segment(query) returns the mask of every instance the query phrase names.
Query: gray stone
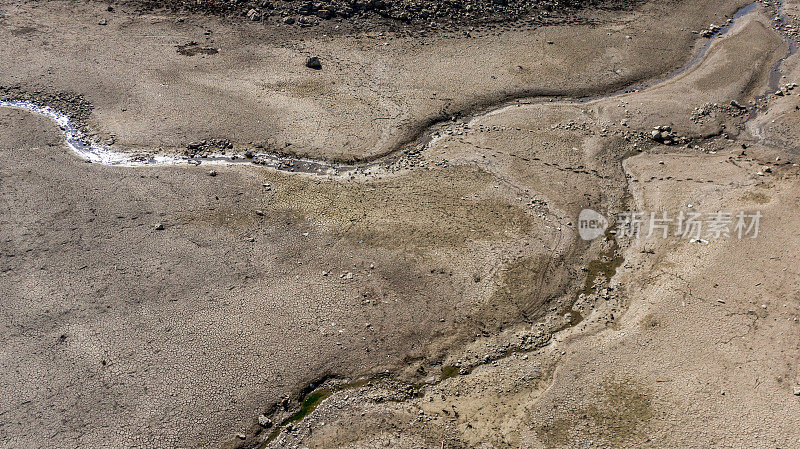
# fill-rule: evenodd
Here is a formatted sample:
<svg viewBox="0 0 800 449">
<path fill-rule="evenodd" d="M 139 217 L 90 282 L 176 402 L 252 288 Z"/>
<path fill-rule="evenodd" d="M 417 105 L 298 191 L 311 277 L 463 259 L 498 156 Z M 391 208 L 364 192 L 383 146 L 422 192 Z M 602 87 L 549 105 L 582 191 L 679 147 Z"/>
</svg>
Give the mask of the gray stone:
<svg viewBox="0 0 800 449">
<path fill-rule="evenodd" d="M 262 17 L 261 13 L 255 9 L 250 9 L 247 14 L 248 19 L 252 21 L 260 21 Z"/>
<path fill-rule="evenodd" d="M 322 65 L 319 57 L 315 56 L 311 57 L 309 57 L 306 61 L 306 67 L 316 70 L 320 70 L 322 69 Z"/>
<path fill-rule="evenodd" d="M 270 427 L 272 425 L 272 421 L 265 415 L 262 414 L 258 416 L 258 421 L 259 425 L 266 428 L 266 427 Z"/>
</svg>

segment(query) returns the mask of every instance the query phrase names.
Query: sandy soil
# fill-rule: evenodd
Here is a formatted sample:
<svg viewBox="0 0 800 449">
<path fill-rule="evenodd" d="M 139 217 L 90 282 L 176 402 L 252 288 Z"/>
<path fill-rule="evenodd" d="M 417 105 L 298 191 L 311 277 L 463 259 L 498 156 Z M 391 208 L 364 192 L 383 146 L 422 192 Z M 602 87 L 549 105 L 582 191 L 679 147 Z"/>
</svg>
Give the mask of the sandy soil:
<svg viewBox="0 0 800 449">
<path fill-rule="evenodd" d="M 274 447 L 408 447 L 792 447 L 800 442 L 798 387 L 798 288 L 792 262 L 797 251 L 790 240 L 796 220 L 798 170 L 792 148 L 773 146 L 743 130 L 764 120 L 760 114 L 749 120 L 729 105 L 730 100 L 752 105 L 769 90 L 769 71 L 786 53 L 786 43 L 771 27 L 769 16 L 759 9 L 737 22 L 727 35 L 714 43 L 701 64 L 680 76 L 643 91 L 586 103 L 520 105 L 476 118 L 468 126 L 448 132 L 425 152 L 434 160 L 445 159 L 450 163 L 470 162 L 502 174 L 555 202 L 573 194 L 593 194 L 584 171 L 605 168 L 612 179 L 616 160 L 628 181 L 623 198 L 613 198 L 613 184 L 605 184 L 608 209 L 679 212 L 690 204 L 697 210 L 760 210 L 770 228 L 755 239 L 713 241 L 707 244 L 676 240 L 645 239 L 621 242 L 625 261 L 614 276 L 580 298 L 576 306 L 587 318 L 576 327 L 557 333 L 545 347 L 503 355 L 504 348 L 522 346 L 527 331 L 489 337 L 451 355 L 446 364 L 473 366 L 472 359 L 486 360 L 465 374 L 443 380 L 428 378 L 429 385 L 399 403 L 391 402 L 398 386 L 380 382 L 336 394 L 304 421 L 274 440 Z M 645 131 L 668 122 L 680 134 L 703 140 L 678 148 L 652 144 Z M 796 97 L 769 95 L 770 111 L 796 104 Z M 695 109 L 714 108 L 714 113 L 692 121 Z M 784 64 L 787 83 L 793 80 L 790 62 Z M 548 327 L 538 323 L 527 332 Z M 566 203 L 581 208 L 574 199 Z"/>
<path fill-rule="evenodd" d="M 10 108 L 0 108 L 0 286 L 9 293 L 1 308 L 0 447 L 294 447 L 792 447 L 800 443 L 800 380 L 796 238 L 798 201 L 795 126 L 800 65 L 789 53 L 786 24 L 778 32 L 772 6 L 757 5 L 709 43 L 695 32 L 723 22 L 747 2 L 658 2 L 628 12 L 595 12 L 597 24 L 416 38 L 279 29 L 213 17 L 108 12 L 102 3 L 6 2 L 0 10 L 0 33 L 9 44 L 2 57 L 5 93 L 80 103 L 75 115 L 96 137 L 126 151 L 175 152 L 200 139 L 229 139 L 237 149 L 255 147 L 328 159 L 371 160 L 430 134 L 431 141 L 384 164 L 340 176 L 324 177 L 245 166 L 111 167 L 86 163 L 65 150 L 59 130 L 44 118 Z M 611 234 L 587 244 L 576 235 L 577 215 L 585 207 L 610 215 L 623 209 L 678 212 L 689 205 L 696 210 L 758 210 L 763 214 L 761 235 L 751 240 L 627 239 Z M 670 125 L 680 145 L 662 145 L 650 138 L 652 127 Z M 219 53 L 185 56 L 175 48 L 192 40 Z M 311 73 L 302 63 L 309 54 L 321 55 L 324 69 Z M 793 1 L 782 8 L 787 24 L 797 25 Z M 644 79 L 651 82 L 604 96 Z"/>
<path fill-rule="evenodd" d="M 747 1 L 720 1 L 706 2 L 654 2 L 632 12 L 598 12 L 597 25 L 540 28 L 531 30 L 485 30 L 472 37 L 454 33 L 420 40 L 398 37 L 391 34 L 324 35 L 291 27 L 273 27 L 194 15 L 178 23 L 173 16 L 127 14 L 124 6 L 109 14 L 102 2 L 48 2 L 46 8 L 36 2 L 3 2 L 1 38 L 7 43 L 0 64 L 15 69 L 0 73 L 0 85 L 79 94 L 93 104 L 92 127 L 104 140 L 111 136 L 118 145 L 136 150 L 157 148 L 183 150 L 189 143 L 207 139 L 228 139 L 239 147 L 262 145 L 271 150 L 335 159 L 363 159 L 393 151 L 412 141 L 433 122 L 508 98 L 542 94 L 578 96 L 610 90 L 675 69 L 688 57 L 687 48 L 711 22 L 722 23 Z M 216 55 L 179 55 L 177 47 L 191 42 L 220 51 Z M 307 56 L 321 56 L 323 71 L 305 68 Z M 108 25 L 97 25 L 104 18 Z"/>
</svg>

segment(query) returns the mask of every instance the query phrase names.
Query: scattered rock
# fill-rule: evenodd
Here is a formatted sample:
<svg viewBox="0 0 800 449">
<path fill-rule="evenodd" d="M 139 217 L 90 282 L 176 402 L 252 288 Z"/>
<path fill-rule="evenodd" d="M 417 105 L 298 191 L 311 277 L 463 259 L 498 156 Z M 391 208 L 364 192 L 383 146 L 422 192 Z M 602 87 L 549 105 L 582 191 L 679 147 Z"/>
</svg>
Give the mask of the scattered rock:
<svg viewBox="0 0 800 449">
<path fill-rule="evenodd" d="M 320 58 L 316 56 L 314 56 L 307 59 L 305 64 L 308 68 L 316 70 L 322 70 L 322 66 Z"/>
<path fill-rule="evenodd" d="M 214 170 L 212 170 L 208 172 L 208 175 L 212 177 L 218 176 L 217 175 L 218 173 Z"/>
<path fill-rule="evenodd" d="M 154 227 L 155 230 L 160 231 L 165 229 L 163 224 L 161 223 L 156 223 Z"/>
<path fill-rule="evenodd" d="M 747 109 L 747 108 L 739 103 L 735 100 L 730 101 L 730 105 L 736 108 L 736 109 L 743 110 Z"/>
<path fill-rule="evenodd" d="M 321 9 L 317 11 L 316 12 L 317 17 L 322 18 L 320 19 L 326 20 L 330 19 L 334 16 L 334 12 L 332 10 L 328 9 Z"/>
<path fill-rule="evenodd" d="M 266 428 L 272 426 L 272 421 L 267 416 L 262 414 L 258 416 L 258 421 L 259 425 Z"/>
<path fill-rule="evenodd" d="M 676 136 L 672 132 L 671 127 L 667 126 L 657 126 L 651 133 L 651 138 L 655 141 L 666 145 L 670 145 L 677 142 Z"/>
<path fill-rule="evenodd" d="M 255 9 L 250 9 L 247 13 L 247 18 L 254 22 L 261 21 L 262 17 L 262 13 Z"/>
<path fill-rule="evenodd" d="M 702 31 L 701 34 L 704 37 L 709 38 L 713 36 L 720 31 L 722 27 L 718 26 L 714 24 L 711 24 L 707 29 Z"/>
<path fill-rule="evenodd" d="M 283 0 L 178 0 L 150 1 L 138 0 L 147 9 L 171 6 L 196 12 L 203 12 L 255 21 L 266 21 L 269 16 L 276 16 L 286 24 L 297 24 L 301 27 L 315 26 L 319 21 L 345 20 L 363 25 L 378 25 L 395 22 L 425 30 L 437 28 L 452 28 L 490 23 L 505 24 L 521 20 L 537 24 L 572 23 L 576 20 L 573 11 L 592 7 L 599 3 L 609 3 L 608 8 L 625 9 L 627 1 L 536 0 L 455 0 L 451 1 L 431 0 Z M 464 31 L 464 35 L 469 36 L 469 32 Z"/>
</svg>

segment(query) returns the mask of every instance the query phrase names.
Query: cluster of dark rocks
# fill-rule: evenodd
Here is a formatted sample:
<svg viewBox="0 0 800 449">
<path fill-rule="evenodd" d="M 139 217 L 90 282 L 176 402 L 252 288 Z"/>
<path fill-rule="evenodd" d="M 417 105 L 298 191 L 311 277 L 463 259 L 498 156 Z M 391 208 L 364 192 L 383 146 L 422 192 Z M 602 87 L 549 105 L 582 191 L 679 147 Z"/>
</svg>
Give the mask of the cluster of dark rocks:
<svg viewBox="0 0 800 449">
<path fill-rule="evenodd" d="M 210 139 L 208 140 L 196 141 L 188 143 L 184 155 L 191 157 L 202 156 L 208 156 L 212 154 L 225 154 L 228 152 L 233 150 L 233 145 L 228 139 Z"/>
<path fill-rule="evenodd" d="M 50 107 L 62 113 L 69 115 L 72 120 L 81 131 L 86 131 L 86 123 L 93 109 L 92 104 L 81 95 L 67 92 L 62 92 L 39 90 L 28 90 L 18 86 L 0 86 L 0 100 L 9 101 L 27 101 L 37 105 Z"/>
<path fill-rule="evenodd" d="M 651 136 L 652 140 L 665 145 L 681 144 L 685 144 L 689 141 L 687 138 L 679 136 L 675 134 L 670 126 L 657 126 L 651 132 Z"/>
<path fill-rule="evenodd" d="M 560 12 L 591 7 L 617 9 L 631 6 L 641 0 L 203 0 L 124 0 L 145 8 L 166 8 L 226 15 L 238 15 L 252 21 L 275 20 L 283 23 L 309 26 L 332 19 L 353 20 L 386 19 L 403 23 L 432 24 L 470 24 L 513 21 L 532 14 L 546 15 L 552 12 Z"/>
<path fill-rule="evenodd" d="M 713 36 L 719 32 L 722 28 L 722 27 L 712 24 L 707 28 L 699 33 L 700 34 L 704 37 L 709 38 Z"/>
</svg>

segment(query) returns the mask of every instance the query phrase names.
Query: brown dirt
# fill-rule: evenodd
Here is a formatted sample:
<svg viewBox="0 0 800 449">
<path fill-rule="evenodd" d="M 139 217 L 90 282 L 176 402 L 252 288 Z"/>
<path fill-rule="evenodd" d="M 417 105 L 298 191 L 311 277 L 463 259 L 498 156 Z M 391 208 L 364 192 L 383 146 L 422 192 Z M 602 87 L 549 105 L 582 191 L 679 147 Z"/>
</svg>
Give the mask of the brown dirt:
<svg viewBox="0 0 800 449">
<path fill-rule="evenodd" d="M 798 291 L 796 280 L 798 177 L 792 130 L 797 90 L 771 94 L 770 71 L 788 51 L 765 6 L 758 6 L 712 43 L 701 62 L 675 77 L 626 94 L 576 101 L 573 97 L 603 93 L 672 71 L 697 48 L 697 32 L 728 17 L 745 2 L 652 2 L 632 10 L 599 12 L 593 25 L 478 31 L 470 38 L 444 33 L 417 37 L 346 31 L 338 33 L 192 14 L 179 21 L 173 13 L 136 11 L 121 3 L 110 13 L 104 3 L 5 2 L 0 10 L 0 34 L 8 44 L 0 62 L 14 70 L 0 72 L 3 96 L 29 98 L 67 111 L 99 139 L 113 138 L 123 150 L 182 153 L 187 143 L 204 139 L 330 159 L 367 160 L 395 150 L 437 125 L 430 143 L 392 163 L 338 176 L 291 174 L 256 166 L 194 166 L 129 168 L 87 164 L 66 151 L 57 127 L 24 111 L 0 108 L 0 287 L 10 293 L 0 307 L 0 417 L 0 447 L 259 447 L 274 430 L 256 422 L 264 412 L 277 424 L 301 409 L 302 397 L 321 385 L 333 392 L 304 418 L 277 433 L 271 447 L 792 447 L 800 439 Z M 628 208 L 677 212 L 689 204 L 697 210 L 757 209 L 764 213 L 763 233 L 757 240 L 700 242 L 614 239 L 611 233 L 588 244 L 576 236 L 576 214 L 586 206 L 608 214 Z M 690 145 L 661 145 L 649 137 L 654 126 L 669 125 Z M 781 85 L 799 79 L 795 56 L 784 63 Z M 322 55 L 323 71 L 311 73 L 302 64 L 312 53 Z M 438 121 L 462 113 L 465 120 Z"/>
</svg>

